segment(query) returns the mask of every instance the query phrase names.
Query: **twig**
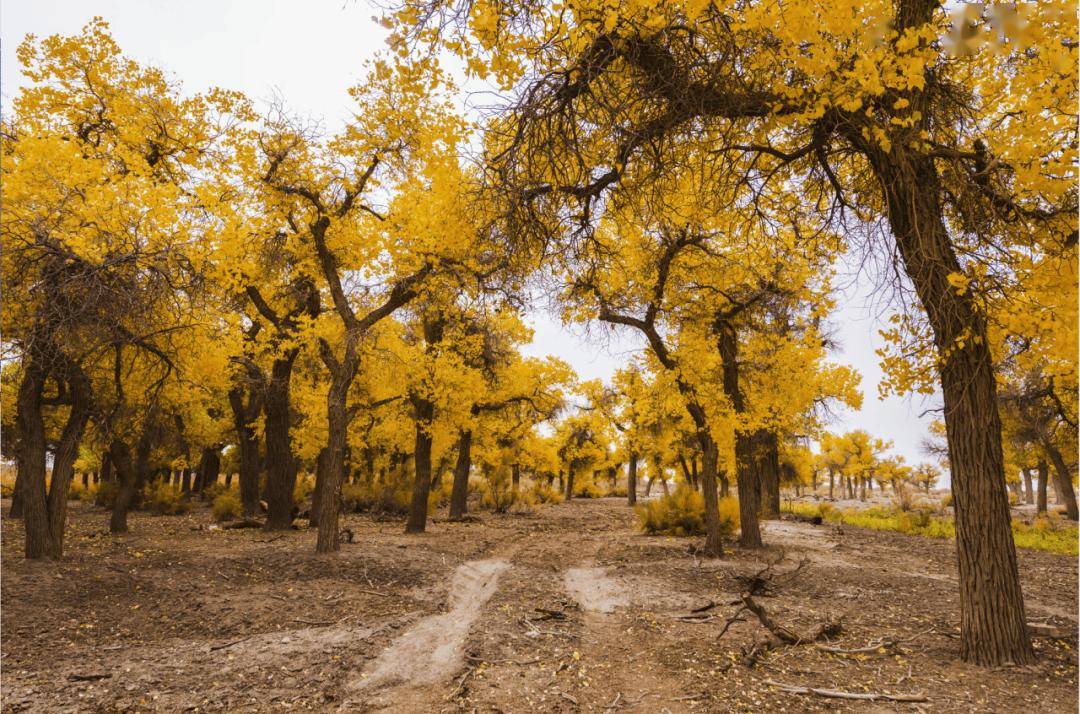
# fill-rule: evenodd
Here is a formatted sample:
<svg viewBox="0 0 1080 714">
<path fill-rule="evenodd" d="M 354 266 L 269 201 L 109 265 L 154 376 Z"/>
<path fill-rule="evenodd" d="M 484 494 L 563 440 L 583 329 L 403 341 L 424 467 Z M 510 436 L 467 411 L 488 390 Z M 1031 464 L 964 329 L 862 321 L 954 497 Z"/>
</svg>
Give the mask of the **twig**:
<svg viewBox="0 0 1080 714">
<path fill-rule="evenodd" d="M 707 604 L 691 610 L 690 613 L 701 613 L 712 609 L 716 607 L 717 605 L 715 601 L 710 600 Z"/>
<path fill-rule="evenodd" d="M 358 588 L 359 592 L 360 592 L 381 597 L 392 597 L 392 595 L 390 594 L 368 589 Z"/>
<path fill-rule="evenodd" d="M 300 618 L 294 618 L 294 622 L 311 626 L 326 626 L 336 624 L 336 621 L 315 621 L 307 620 Z"/>
<path fill-rule="evenodd" d="M 560 696 L 566 699 L 576 705 L 578 705 L 578 700 L 569 694 L 565 692 L 559 691 Z"/>
<path fill-rule="evenodd" d="M 209 651 L 215 651 L 227 648 L 248 640 L 254 636 L 249 634 L 249 636 L 222 644 L 210 646 Z"/>
<path fill-rule="evenodd" d="M 460 678 L 456 687 L 446 696 L 446 700 L 453 699 L 463 692 L 467 680 L 475 672 L 475 667 L 469 667 Z"/>
<path fill-rule="evenodd" d="M 510 659 L 488 659 L 466 654 L 466 658 L 472 661 L 491 664 L 501 664 L 503 663 L 524 666 L 537 663 L 541 661 L 539 658 L 535 659 L 522 661 Z"/>
<path fill-rule="evenodd" d="M 622 698 L 622 693 L 618 692 L 612 702 L 607 705 L 604 710 L 605 713 L 613 709 L 617 708 Z"/>
<path fill-rule="evenodd" d="M 701 692 L 696 694 L 682 696 L 678 697 L 674 697 L 671 701 L 691 701 L 706 698 L 710 695 L 706 692 Z"/>
<path fill-rule="evenodd" d="M 922 693 L 864 693 L 816 688 L 782 683 L 771 680 L 765 680 L 766 684 L 776 687 L 786 692 L 796 694 L 809 694 L 827 698 L 854 700 L 909 702 L 926 702 L 930 700 Z"/>
</svg>

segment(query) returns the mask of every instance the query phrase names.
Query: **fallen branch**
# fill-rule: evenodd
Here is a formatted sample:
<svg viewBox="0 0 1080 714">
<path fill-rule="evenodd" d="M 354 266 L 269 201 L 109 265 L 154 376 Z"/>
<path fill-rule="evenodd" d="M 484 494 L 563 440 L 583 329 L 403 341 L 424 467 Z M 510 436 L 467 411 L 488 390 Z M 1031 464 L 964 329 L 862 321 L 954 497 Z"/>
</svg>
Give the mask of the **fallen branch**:
<svg viewBox="0 0 1080 714">
<path fill-rule="evenodd" d="M 96 673 L 92 674 L 68 674 L 68 681 L 97 681 L 107 679 L 112 677 L 112 673 Z"/>
<path fill-rule="evenodd" d="M 564 611 L 537 607 L 533 610 L 541 614 L 541 617 L 530 618 L 531 622 L 536 622 L 550 620 L 565 620 L 567 616 Z"/>
<path fill-rule="evenodd" d="M 446 696 L 446 700 L 448 701 L 464 693 L 465 685 L 468 679 L 475 671 L 475 667 L 469 667 L 460 678 L 456 687 Z"/>
<path fill-rule="evenodd" d="M 802 686 L 782 683 L 766 679 L 765 683 L 789 693 L 807 695 L 815 695 L 820 697 L 853 700 L 878 701 L 911 702 L 915 703 L 930 701 L 925 695 L 920 693 L 870 693 L 850 692 Z"/>
<path fill-rule="evenodd" d="M 707 692 L 700 692 L 700 693 L 671 698 L 671 701 L 692 701 L 701 699 L 706 698 L 709 696 Z"/>
<path fill-rule="evenodd" d="M 691 610 L 690 613 L 701 613 L 715 608 L 717 605 L 714 601 L 710 600 L 707 604 Z"/>
</svg>

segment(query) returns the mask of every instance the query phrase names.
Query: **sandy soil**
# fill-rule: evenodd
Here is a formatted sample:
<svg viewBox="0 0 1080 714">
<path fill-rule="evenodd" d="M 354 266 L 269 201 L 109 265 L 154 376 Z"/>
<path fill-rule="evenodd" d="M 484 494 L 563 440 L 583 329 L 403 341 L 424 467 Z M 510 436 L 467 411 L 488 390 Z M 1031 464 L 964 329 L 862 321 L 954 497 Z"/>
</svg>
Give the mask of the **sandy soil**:
<svg viewBox="0 0 1080 714">
<path fill-rule="evenodd" d="M 622 499 L 601 499 L 541 508 L 531 516 L 482 514 L 480 523 L 434 522 L 423 536 L 405 536 L 402 523 L 349 516 L 357 540 L 335 557 L 315 556 L 313 532 L 213 531 L 205 508 L 181 517 L 132 516 L 132 535 L 116 538 L 107 535 L 107 514 L 74 503 L 68 556 L 59 564 L 23 561 L 21 523 L 3 520 L 2 711 L 207 711 L 574 712 L 913 711 L 1074 712 L 1077 708 L 1077 641 L 1036 638 L 1037 665 L 983 671 L 958 661 L 956 576 L 952 543 L 897 534 L 778 521 L 765 525 L 765 551 L 733 551 L 723 560 L 705 562 L 687 551 L 691 540 L 640 536 Z M 740 654 L 765 634 L 756 620 L 744 619 L 718 637 L 747 576 L 783 554 L 782 572 L 806 564 L 761 601 L 776 620 L 798 631 L 809 631 L 827 619 L 843 616 L 843 633 L 831 644 L 854 649 L 882 637 L 906 641 L 890 651 L 838 656 L 806 645 L 775 650 L 747 668 Z M 1021 550 L 1019 557 L 1030 619 L 1076 632 L 1077 562 L 1072 558 Z M 842 701 L 779 691 L 767 681 L 859 692 L 923 693 L 930 701 L 918 704 Z M 711 602 L 717 604 L 695 622 L 677 618 Z"/>
</svg>

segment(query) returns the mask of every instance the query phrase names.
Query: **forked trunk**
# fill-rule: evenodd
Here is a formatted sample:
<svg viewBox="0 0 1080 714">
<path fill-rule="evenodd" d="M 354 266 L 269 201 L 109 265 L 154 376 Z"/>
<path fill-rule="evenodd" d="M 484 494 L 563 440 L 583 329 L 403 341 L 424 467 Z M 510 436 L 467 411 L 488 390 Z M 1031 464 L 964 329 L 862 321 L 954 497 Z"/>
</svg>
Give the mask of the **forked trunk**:
<svg viewBox="0 0 1080 714">
<path fill-rule="evenodd" d="M 68 383 L 72 401 L 68 416 L 54 455 L 52 478 L 48 494 L 49 556 L 54 559 L 62 558 L 67 507 L 70 484 L 74 474 L 74 463 L 78 456 L 80 442 L 90 417 L 92 396 L 90 382 L 83 370 L 73 363 L 68 365 Z"/>
</svg>

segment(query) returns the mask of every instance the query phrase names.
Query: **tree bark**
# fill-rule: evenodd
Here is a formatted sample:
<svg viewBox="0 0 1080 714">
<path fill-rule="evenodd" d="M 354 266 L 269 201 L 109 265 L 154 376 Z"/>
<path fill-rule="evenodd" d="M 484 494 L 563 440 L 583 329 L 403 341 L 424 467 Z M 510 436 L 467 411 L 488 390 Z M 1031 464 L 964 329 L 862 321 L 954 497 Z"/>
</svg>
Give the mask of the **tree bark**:
<svg viewBox="0 0 1080 714">
<path fill-rule="evenodd" d="M 290 433 L 290 387 L 293 365 L 298 352 L 297 348 L 290 348 L 285 354 L 274 361 L 266 391 L 264 408 L 265 416 L 265 441 L 267 472 L 266 494 L 267 508 L 266 531 L 288 530 L 292 525 L 294 504 L 293 499 L 297 470 Z"/>
<path fill-rule="evenodd" d="M 431 471 L 432 422 L 434 414 L 434 404 L 428 399 L 414 398 L 414 408 L 416 420 L 415 447 L 414 460 L 415 476 L 411 507 L 405 533 L 421 533 L 425 531 L 430 489 Z"/>
<path fill-rule="evenodd" d="M 127 517 L 130 506 L 133 501 L 137 484 L 137 474 L 132 460 L 130 447 L 122 439 L 114 438 L 109 447 L 110 458 L 118 477 L 118 486 L 110 523 L 110 533 L 117 534 L 128 532 Z"/>
<path fill-rule="evenodd" d="M 70 482 L 74 475 L 74 463 L 78 456 L 79 446 L 90 416 L 92 404 L 91 383 L 79 365 L 71 363 L 67 367 L 69 392 L 72 398 L 69 413 L 54 455 L 52 477 L 47 500 L 49 531 L 48 556 L 54 559 L 62 558 Z"/>
<path fill-rule="evenodd" d="M 854 126 L 843 129 L 853 145 L 866 155 L 878 179 L 887 208 L 887 215 L 904 267 L 927 314 L 941 362 L 940 372 L 955 508 L 961 608 L 961 658 L 979 665 L 1025 664 L 1034 660 L 1026 623 L 1006 493 L 996 383 L 985 320 L 970 292 L 958 291 L 948 278 L 963 272 L 942 218 L 940 181 L 933 158 L 898 143 L 888 153 L 864 138 Z M 902 2 L 898 29 L 930 23 L 937 3 L 926 0 Z"/>
<path fill-rule="evenodd" d="M 636 452 L 630 452 L 627 471 L 627 497 L 628 505 L 632 507 L 636 505 L 637 499 L 637 464 L 639 456 Z"/>
<path fill-rule="evenodd" d="M 1036 468 L 1038 484 L 1037 503 L 1037 514 L 1042 514 L 1047 512 L 1047 497 L 1049 474 L 1048 466 L 1045 461 L 1038 461 Z"/>
<path fill-rule="evenodd" d="M 257 389 L 246 389 L 246 401 L 244 385 L 237 384 L 227 393 L 233 416 L 233 425 L 239 452 L 239 486 L 243 517 L 254 518 L 259 514 L 259 475 L 260 471 L 258 438 L 254 423 L 263 406 Z"/>
<path fill-rule="evenodd" d="M 564 496 L 566 501 L 570 501 L 573 497 L 574 483 L 575 472 L 572 466 L 568 466 L 567 473 Z"/>
<path fill-rule="evenodd" d="M 217 483 L 220 473 L 220 467 L 221 459 L 220 448 L 215 446 L 208 446 L 203 449 L 200 459 L 198 480 L 199 482 L 199 491 L 200 495 L 204 494 L 205 490 Z"/>
<path fill-rule="evenodd" d="M 511 482 L 512 490 L 515 495 L 518 493 L 520 484 L 521 469 L 520 465 L 516 462 L 511 465 Z"/>
<path fill-rule="evenodd" d="M 324 359 L 331 371 L 331 383 L 327 398 L 328 416 L 328 441 L 324 451 L 320 456 L 320 474 L 323 478 L 322 488 L 318 490 L 312 510 L 318 525 L 317 553 L 335 552 L 340 548 L 339 535 L 340 490 L 344 479 L 348 453 L 348 433 L 349 418 L 347 406 L 347 396 L 359 366 L 357 335 L 351 334 L 346 337 L 345 353 L 341 362 L 335 362 L 328 353 L 328 347 L 324 347 Z"/>
<path fill-rule="evenodd" d="M 14 518 L 24 517 L 25 557 L 29 559 L 43 558 L 49 551 L 49 526 L 47 517 L 45 488 L 46 454 L 46 440 L 42 400 L 47 374 L 36 353 L 32 353 L 25 364 L 24 372 L 17 395 L 16 412 L 16 422 L 19 435 L 19 444 L 16 482 L 12 505 L 9 515 Z"/>
<path fill-rule="evenodd" d="M 1027 505 L 1032 505 L 1034 502 L 1034 493 L 1032 479 L 1031 468 L 1026 467 L 1022 470 L 1024 482 L 1024 500 Z"/>
<path fill-rule="evenodd" d="M 457 459 L 455 466 L 450 502 L 449 519 L 453 521 L 461 520 L 467 513 L 468 480 L 471 467 L 471 454 L 472 432 L 468 429 L 462 429 L 459 434 Z"/>
<path fill-rule="evenodd" d="M 1060 450 L 1048 439 L 1043 441 L 1043 449 L 1050 458 L 1054 468 L 1054 481 L 1057 485 L 1058 501 L 1066 507 L 1066 517 L 1071 520 L 1078 521 L 1078 510 L 1076 494 L 1073 486 L 1071 474 Z"/>
<path fill-rule="evenodd" d="M 746 548 L 760 548 L 762 543 L 758 519 L 760 491 L 758 468 L 758 441 L 753 435 L 738 429 L 735 436 L 736 475 L 740 512 L 740 545 Z M 738 334 L 732 322 L 726 319 L 717 319 L 713 327 L 722 364 L 722 381 L 724 391 L 736 413 L 741 415 L 745 410 L 745 400 L 739 383 Z"/>
</svg>

